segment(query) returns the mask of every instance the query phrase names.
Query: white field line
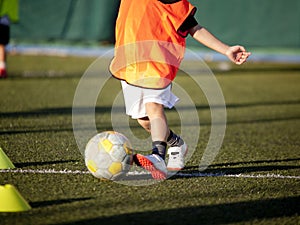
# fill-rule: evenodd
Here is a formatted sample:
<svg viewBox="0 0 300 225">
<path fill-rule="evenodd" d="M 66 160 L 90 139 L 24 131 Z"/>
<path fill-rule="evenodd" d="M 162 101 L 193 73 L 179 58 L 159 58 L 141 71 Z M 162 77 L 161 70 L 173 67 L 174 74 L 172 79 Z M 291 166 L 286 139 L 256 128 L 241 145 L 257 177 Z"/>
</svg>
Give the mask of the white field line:
<svg viewBox="0 0 300 225">
<path fill-rule="evenodd" d="M 189 174 L 185 173 L 177 173 L 176 176 L 185 177 L 225 177 L 242 178 L 272 178 L 291 179 L 300 179 L 300 176 L 283 175 L 277 174 L 233 174 L 215 173 L 202 173 L 198 172 L 200 173 L 193 173 Z"/>
<path fill-rule="evenodd" d="M 64 169 L 64 170 L 46 169 L 11 169 L 2 169 L 1 168 L 0 173 L 25 173 L 42 174 L 87 174 L 91 173 L 89 171 L 73 170 Z"/>
<path fill-rule="evenodd" d="M 185 178 L 192 177 L 222 177 L 243 178 L 267 178 L 288 179 L 300 179 L 300 176 L 283 175 L 277 174 L 259 174 L 253 175 L 255 174 L 235 174 L 213 173 L 201 173 L 203 172 L 195 173 L 184 173 L 180 172 L 176 174 L 176 177 L 187 177 Z M 22 173 L 43 174 L 90 174 L 90 172 L 88 171 L 76 170 L 70 170 L 66 169 L 62 170 L 48 169 L 0 169 L 0 173 Z M 127 174 L 132 176 L 136 175 L 144 175 L 149 174 L 146 172 L 130 172 Z"/>
</svg>

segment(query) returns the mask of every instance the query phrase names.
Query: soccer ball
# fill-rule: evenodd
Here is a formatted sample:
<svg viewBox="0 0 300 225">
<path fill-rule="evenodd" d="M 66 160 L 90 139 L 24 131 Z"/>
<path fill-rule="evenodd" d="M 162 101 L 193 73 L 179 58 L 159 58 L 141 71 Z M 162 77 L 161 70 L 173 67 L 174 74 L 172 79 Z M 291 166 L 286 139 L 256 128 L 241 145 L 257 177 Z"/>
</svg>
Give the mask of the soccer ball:
<svg viewBox="0 0 300 225">
<path fill-rule="evenodd" d="M 113 131 L 106 131 L 96 135 L 92 138 L 90 140 L 86 146 L 85 151 L 85 163 L 89 171 L 97 178 L 104 179 L 115 180 L 121 177 L 126 174 L 129 170 L 132 164 L 133 160 L 133 151 L 131 145 L 129 141 L 123 134 Z"/>
</svg>

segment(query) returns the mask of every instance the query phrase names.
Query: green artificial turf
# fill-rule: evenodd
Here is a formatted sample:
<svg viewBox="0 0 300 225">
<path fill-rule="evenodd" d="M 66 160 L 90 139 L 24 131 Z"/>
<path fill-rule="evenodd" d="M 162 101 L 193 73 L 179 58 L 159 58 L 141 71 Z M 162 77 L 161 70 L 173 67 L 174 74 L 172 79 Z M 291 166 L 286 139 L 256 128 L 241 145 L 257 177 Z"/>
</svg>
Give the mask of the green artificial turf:
<svg viewBox="0 0 300 225">
<path fill-rule="evenodd" d="M 300 142 L 299 138 L 300 116 L 300 65 L 292 64 L 251 63 L 239 67 L 231 65 L 230 69 L 223 70 L 219 63 L 209 64 L 219 83 L 225 98 L 227 113 L 226 131 L 222 147 L 211 165 L 203 172 L 204 178 L 199 171 L 199 164 L 210 135 L 211 123 L 211 111 L 203 93 L 186 75 L 180 73 L 175 82 L 185 89 L 194 103 L 200 119 L 200 134 L 196 149 L 183 171 L 167 180 L 159 183 L 154 183 L 146 177 L 142 186 L 125 185 L 120 183 L 99 180 L 87 173 L 63 174 L 17 172 L 16 170 L 49 171 L 87 171 L 83 158 L 75 142 L 72 124 L 72 110 L 73 100 L 79 80 L 94 58 L 10 55 L 8 59 L 9 71 L 9 79 L 0 80 L 0 146 L 18 169 L 0 172 L 0 185 L 13 184 L 32 207 L 30 211 L 15 213 L 0 212 L 0 224 L 165 224 L 179 225 L 184 224 L 299 224 L 300 215 Z M 110 78 L 97 102 L 95 116 L 98 132 L 112 128 L 110 121 L 111 116 L 110 108 L 120 89 L 119 81 Z M 179 112 L 167 111 L 170 127 L 176 131 L 180 131 Z M 132 132 L 140 138 L 148 138 L 147 134 L 137 125 L 136 121 L 129 121 Z M 101 69 L 105 72 L 109 61 L 104 59 Z M 145 141 L 145 145 L 152 145 Z"/>
</svg>

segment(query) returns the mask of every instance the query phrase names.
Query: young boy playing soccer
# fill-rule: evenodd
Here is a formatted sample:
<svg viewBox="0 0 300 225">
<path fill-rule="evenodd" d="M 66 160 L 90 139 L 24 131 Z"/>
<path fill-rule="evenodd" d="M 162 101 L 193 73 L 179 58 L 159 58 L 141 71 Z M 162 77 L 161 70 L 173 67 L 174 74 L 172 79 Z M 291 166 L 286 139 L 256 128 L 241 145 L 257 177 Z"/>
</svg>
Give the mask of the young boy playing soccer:
<svg viewBox="0 0 300 225">
<path fill-rule="evenodd" d="M 228 46 L 219 40 L 203 27 L 199 25 L 194 16 L 197 9 L 186 0 L 121 0 L 116 26 L 116 34 L 115 55 L 110 67 L 113 76 L 121 80 L 126 109 L 126 113 L 134 119 L 147 131 L 151 133 L 152 143 L 152 154 L 148 155 L 136 154 L 134 158 L 135 163 L 149 171 L 154 179 L 166 179 L 167 175 L 167 170 L 180 171 L 184 166 L 184 157 L 187 151 L 187 145 L 179 136 L 169 129 L 166 116 L 164 112 L 165 107 L 172 108 L 179 99 L 171 92 L 171 82 L 175 77 L 184 54 L 185 46 L 185 37 L 189 34 L 199 42 L 212 49 L 227 56 L 233 62 L 239 65 L 245 62 L 250 54 L 241 46 Z M 168 148 L 169 157 L 167 165 L 165 163 L 165 156 Z"/>
</svg>

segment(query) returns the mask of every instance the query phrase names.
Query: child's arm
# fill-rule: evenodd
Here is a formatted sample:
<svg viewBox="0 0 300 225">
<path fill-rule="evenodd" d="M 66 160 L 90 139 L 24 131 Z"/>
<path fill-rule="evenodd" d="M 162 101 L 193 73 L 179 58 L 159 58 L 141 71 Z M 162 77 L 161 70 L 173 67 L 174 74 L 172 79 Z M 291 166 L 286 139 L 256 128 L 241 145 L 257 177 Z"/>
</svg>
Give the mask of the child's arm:
<svg viewBox="0 0 300 225">
<path fill-rule="evenodd" d="M 229 46 L 225 44 L 218 39 L 212 34 L 204 28 L 199 25 L 196 25 L 196 26 L 190 29 L 189 32 L 192 37 L 199 42 L 208 47 L 222 54 L 227 56 L 232 62 L 239 65 L 245 62 L 246 60 L 251 54 L 250 52 L 246 52 L 245 48 L 242 46 L 237 45 L 235 46 Z"/>
</svg>

